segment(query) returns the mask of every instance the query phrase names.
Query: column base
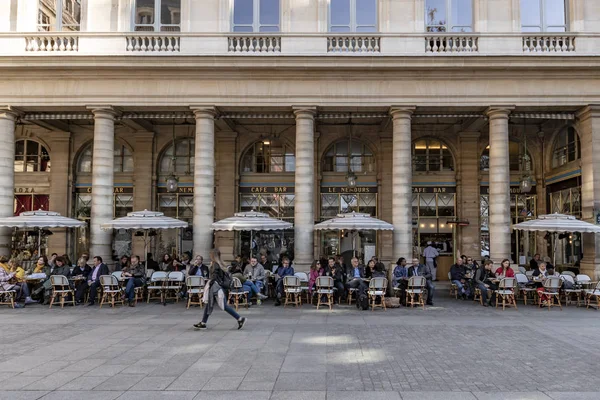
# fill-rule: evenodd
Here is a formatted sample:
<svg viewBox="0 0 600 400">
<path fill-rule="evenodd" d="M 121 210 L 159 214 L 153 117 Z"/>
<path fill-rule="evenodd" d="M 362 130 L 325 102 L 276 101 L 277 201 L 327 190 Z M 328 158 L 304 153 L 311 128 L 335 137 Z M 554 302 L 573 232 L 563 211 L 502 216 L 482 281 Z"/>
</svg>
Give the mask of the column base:
<svg viewBox="0 0 600 400">
<path fill-rule="evenodd" d="M 597 281 L 600 277 L 600 264 L 595 263 L 592 261 L 586 262 L 588 261 L 582 260 L 580 266 L 580 274 L 584 274 L 589 276 L 592 280 L 593 281 Z"/>
</svg>

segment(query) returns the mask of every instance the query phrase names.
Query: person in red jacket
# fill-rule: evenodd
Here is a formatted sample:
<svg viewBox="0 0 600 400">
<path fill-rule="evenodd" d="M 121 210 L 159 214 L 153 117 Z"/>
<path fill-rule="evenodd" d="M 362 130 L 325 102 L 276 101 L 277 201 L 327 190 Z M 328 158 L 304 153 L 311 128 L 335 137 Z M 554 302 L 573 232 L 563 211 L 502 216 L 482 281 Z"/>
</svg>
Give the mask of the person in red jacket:
<svg viewBox="0 0 600 400">
<path fill-rule="evenodd" d="M 495 272 L 497 279 L 508 278 L 514 278 L 515 274 L 514 270 L 510 267 L 510 260 L 506 259 L 504 259 L 501 263 L 501 265 Z"/>
</svg>

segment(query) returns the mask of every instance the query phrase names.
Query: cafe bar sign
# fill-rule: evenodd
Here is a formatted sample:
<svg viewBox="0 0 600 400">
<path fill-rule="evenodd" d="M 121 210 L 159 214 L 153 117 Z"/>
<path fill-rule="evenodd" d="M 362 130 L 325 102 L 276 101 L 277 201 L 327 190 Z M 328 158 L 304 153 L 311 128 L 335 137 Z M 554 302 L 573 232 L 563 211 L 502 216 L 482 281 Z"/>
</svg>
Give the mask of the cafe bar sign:
<svg viewBox="0 0 600 400">
<path fill-rule="evenodd" d="M 166 187 L 164 187 L 160 186 L 159 188 L 158 186 L 158 193 L 163 193 L 176 194 L 174 193 L 181 194 L 193 194 L 194 192 L 194 187 L 192 186 L 184 187 L 180 186 L 178 187 L 176 193 L 168 192 Z"/>
<path fill-rule="evenodd" d="M 341 187 L 335 186 L 337 187 L 321 187 L 321 193 L 324 194 L 328 193 L 335 194 L 335 193 L 340 194 L 351 194 L 372 193 L 378 193 L 378 187 L 376 186 L 370 187 L 366 186 L 360 187 L 359 186 L 355 187 Z"/>
<path fill-rule="evenodd" d="M 511 186 L 510 189 L 510 194 L 523 194 L 520 186 Z M 489 186 L 481 186 L 480 189 L 480 194 L 486 195 L 489 194 Z M 533 186 L 530 192 L 529 192 L 525 194 L 532 195 L 536 193 L 536 186 Z"/>
<path fill-rule="evenodd" d="M 114 186 L 113 191 L 114 194 L 133 194 L 133 187 L 131 186 Z M 79 193 L 92 193 L 92 188 L 93 187 L 90 186 L 86 187 L 76 187 L 76 192 Z"/>
<path fill-rule="evenodd" d="M 295 192 L 294 186 L 243 186 L 239 188 L 239 193 L 249 194 L 247 193 L 256 194 L 290 194 Z"/>
<path fill-rule="evenodd" d="M 456 193 L 456 187 L 454 186 L 413 186 L 412 189 L 412 193 L 416 194 L 419 193 L 437 193 L 441 194 L 448 193 Z"/>
</svg>

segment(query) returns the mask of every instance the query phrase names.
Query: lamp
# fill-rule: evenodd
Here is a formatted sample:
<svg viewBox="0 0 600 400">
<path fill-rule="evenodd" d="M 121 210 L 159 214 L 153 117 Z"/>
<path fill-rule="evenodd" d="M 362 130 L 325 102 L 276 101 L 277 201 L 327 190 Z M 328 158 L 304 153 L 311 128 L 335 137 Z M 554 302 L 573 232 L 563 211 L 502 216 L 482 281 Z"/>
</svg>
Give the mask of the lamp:
<svg viewBox="0 0 600 400">
<path fill-rule="evenodd" d="M 178 188 L 178 178 L 175 174 L 176 157 L 175 136 L 175 122 L 173 117 L 172 132 L 172 146 L 173 150 L 171 158 L 172 171 L 166 179 L 166 189 L 168 193 L 173 193 L 177 192 Z"/>
<path fill-rule="evenodd" d="M 355 187 L 357 182 L 357 177 L 355 173 L 351 170 L 351 164 L 352 156 L 351 152 L 352 146 L 351 148 L 352 140 L 352 127 L 351 125 L 349 126 L 350 132 L 349 130 L 348 152 L 347 150 L 348 158 L 348 164 L 346 178 L 345 178 L 348 186 L 351 187 Z"/>
<path fill-rule="evenodd" d="M 529 193 L 532 189 L 534 182 L 530 174 L 531 160 L 527 152 L 526 122 L 524 118 L 523 127 L 523 133 L 524 141 L 523 139 L 524 147 L 524 154 L 522 157 L 522 165 L 521 169 L 522 171 L 522 175 L 520 181 L 520 188 L 522 193 Z"/>
</svg>

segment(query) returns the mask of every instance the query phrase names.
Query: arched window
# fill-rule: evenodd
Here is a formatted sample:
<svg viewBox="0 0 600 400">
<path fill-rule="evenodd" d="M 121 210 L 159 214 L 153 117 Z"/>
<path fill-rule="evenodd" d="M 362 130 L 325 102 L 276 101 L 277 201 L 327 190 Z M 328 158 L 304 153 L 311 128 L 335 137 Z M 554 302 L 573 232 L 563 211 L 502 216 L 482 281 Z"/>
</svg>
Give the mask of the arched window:
<svg viewBox="0 0 600 400">
<path fill-rule="evenodd" d="M 15 149 L 14 172 L 50 172 L 50 158 L 47 149 L 38 142 L 31 140 L 18 140 L 15 144 Z"/>
<path fill-rule="evenodd" d="M 114 152 L 114 167 L 113 171 L 118 173 L 121 172 L 133 172 L 134 168 L 133 154 L 128 147 L 116 142 L 115 141 Z M 92 173 L 93 145 L 90 143 L 81 153 L 78 160 L 76 169 L 78 173 Z"/>
<path fill-rule="evenodd" d="M 431 172 L 454 171 L 454 163 L 452 155 L 447 146 L 438 140 L 434 139 L 421 139 L 414 142 L 412 150 L 413 164 L 413 171 L 418 172 Z"/>
<path fill-rule="evenodd" d="M 188 138 L 177 141 L 175 144 L 175 149 L 172 145 L 167 148 L 163 154 L 159 166 L 159 173 L 165 175 L 174 172 L 177 176 L 186 175 L 192 175 L 194 171 L 195 140 L 192 138 Z"/>
<path fill-rule="evenodd" d="M 567 127 L 561 131 L 555 141 L 553 150 L 552 167 L 554 168 L 559 167 L 573 161 L 581 158 L 580 142 L 577 133 L 573 127 Z"/>
<path fill-rule="evenodd" d="M 255 143 L 248 149 L 242 158 L 241 169 L 241 173 L 270 173 L 295 172 L 295 155 L 292 148 L 276 140 L 264 140 Z"/>
<path fill-rule="evenodd" d="M 522 29 L 523 32 L 567 32 L 566 14 L 566 0 L 520 0 L 520 9 Z"/>
<path fill-rule="evenodd" d="M 323 172 L 347 172 L 349 165 L 352 172 L 357 172 L 370 173 L 375 172 L 375 161 L 372 153 L 370 149 L 359 141 L 353 140 L 350 146 L 347 140 L 334 143 L 325 153 L 323 161 Z"/>
<path fill-rule="evenodd" d="M 518 142 L 513 141 L 509 141 L 509 164 L 511 172 L 517 172 L 521 171 L 522 156 L 524 150 L 522 145 Z M 489 171 L 489 144 L 485 149 L 480 159 L 480 171 Z M 533 164 L 529 166 L 529 171 L 533 171 Z M 532 159 L 530 153 L 528 152 L 530 163 Z"/>
</svg>

